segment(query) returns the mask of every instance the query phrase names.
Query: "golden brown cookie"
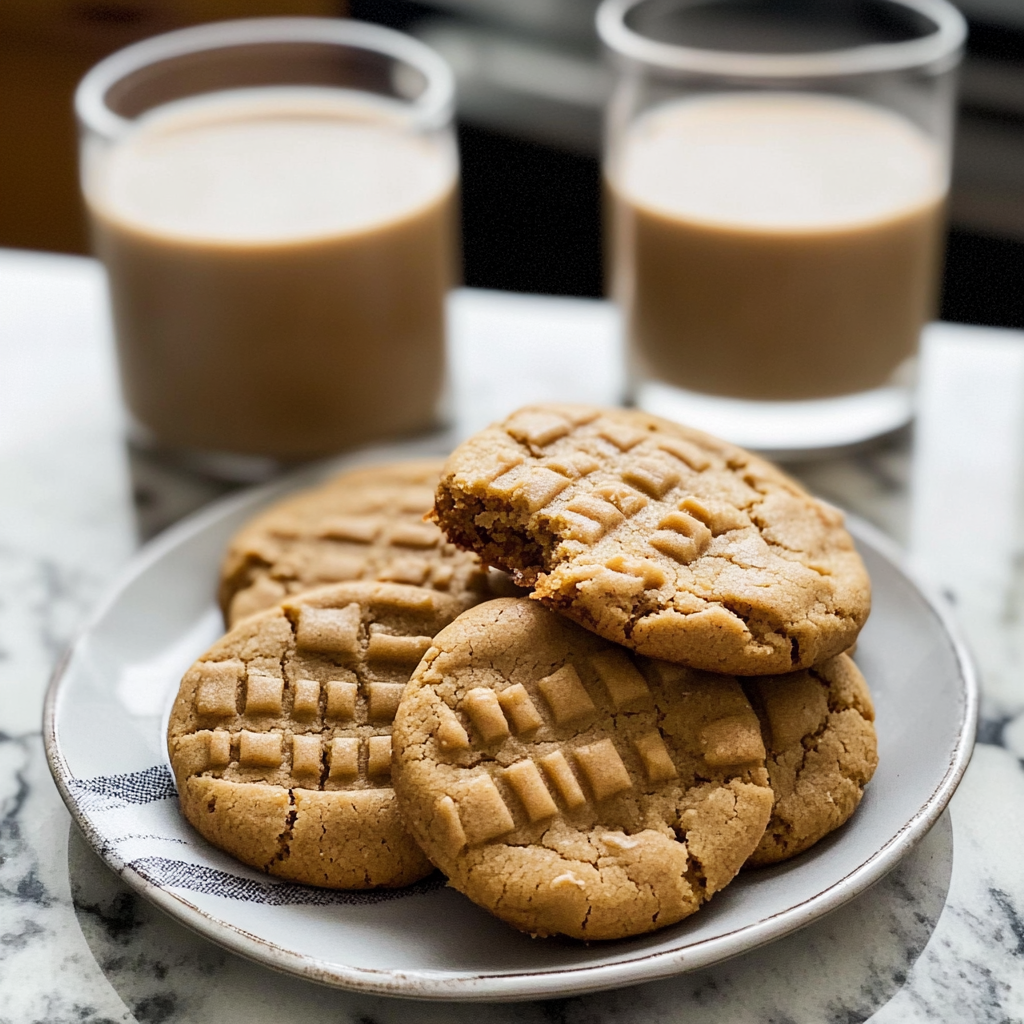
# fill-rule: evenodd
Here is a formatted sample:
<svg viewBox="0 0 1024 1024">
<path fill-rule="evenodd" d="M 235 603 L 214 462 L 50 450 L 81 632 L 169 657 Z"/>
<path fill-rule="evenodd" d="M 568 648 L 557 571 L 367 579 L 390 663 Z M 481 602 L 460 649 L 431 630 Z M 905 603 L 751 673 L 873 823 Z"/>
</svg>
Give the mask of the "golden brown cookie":
<svg viewBox="0 0 1024 1024">
<path fill-rule="evenodd" d="M 654 657 L 712 671 L 751 675 L 787 672 L 819 663 L 851 646 L 871 606 L 869 580 L 839 512 L 808 495 L 797 483 L 757 456 L 693 430 L 638 411 L 549 404 L 525 408 L 465 441 L 446 462 L 436 497 L 435 517 L 450 540 L 535 588 L 533 597 L 604 637 Z"/>
<path fill-rule="evenodd" d="M 762 836 L 773 803 L 758 720 L 736 679 L 638 658 L 526 598 L 495 600 L 470 609 L 434 638 L 434 644 L 412 676 L 394 724 L 394 786 L 407 827 L 454 887 L 513 926 L 535 935 L 563 934 L 582 939 L 617 938 L 651 931 L 688 917 L 735 876 Z"/>
<path fill-rule="evenodd" d="M 760 866 L 780 861 L 801 853 L 851 818 L 878 763 L 873 704 L 866 682 L 852 659 L 844 654 L 811 669 L 779 677 L 745 680 L 744 688 L 760 718 L 768 756 L 767 765 L 775 800 L 771 820 L 747 866 Z"/>
<path fill-rule="evenodd" d="M 421 588 L 386 583 L 360 582 L 323 587 L 243 620 L 201 657 L 184 677 L 169 721 L 168 746 L 184 816 L 211 842 L 247 864 L 294 881 L 335 888 L 397 887 L 424 877 L 432 868 L 400 820 L 390 779 L 392 721 L 406 681 L 435 634 L 456 616 L 461 605 L 454 598 Z"/>
<path fill-rule="evenodd" d="M 289 595 L 332 582 L 371 579 L 425 586 L 453 596 L 465 608 L 489 596 L 486 574 L 475 555 L 460 551 L 446 541 L 437 527 L 421 518 L 431 507 L 442 461 L 431 459 L 378 465 L 346 472 L 317 487 L 281 501 L 248 523 L 232 540 L 221 569 L 220 603 L 229 626 L 250 614 L 271 607 Z"/>
</svg>

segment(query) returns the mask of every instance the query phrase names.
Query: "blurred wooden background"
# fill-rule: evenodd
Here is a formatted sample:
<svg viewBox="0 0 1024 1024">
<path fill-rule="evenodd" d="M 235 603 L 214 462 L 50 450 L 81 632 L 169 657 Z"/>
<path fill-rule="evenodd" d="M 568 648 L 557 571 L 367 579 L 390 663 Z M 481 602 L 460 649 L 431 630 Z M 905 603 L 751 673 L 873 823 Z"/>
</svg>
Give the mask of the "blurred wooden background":
<svg viewBox="0 0 1024 1024">
<path fill-rule="evenodd" d="M 86 71 L 102 57 L 136 40 L 188 25 L 231 18 L 279 15 L 334 15 L 340 13 L 342 0 L 0 0 L 0 246 L 84 253 L 90 251 L 77 181 L 76 130 L 72 109 L 73 90 Z"/>
</svg>

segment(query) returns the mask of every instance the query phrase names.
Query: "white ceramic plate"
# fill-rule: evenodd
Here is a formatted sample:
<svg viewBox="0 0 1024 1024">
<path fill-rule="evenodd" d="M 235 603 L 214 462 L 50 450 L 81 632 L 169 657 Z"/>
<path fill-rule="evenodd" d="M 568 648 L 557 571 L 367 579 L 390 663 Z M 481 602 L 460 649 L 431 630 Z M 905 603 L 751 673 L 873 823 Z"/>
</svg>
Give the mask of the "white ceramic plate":
<svg viewBox="0 0 1024 1024">
<path fill-rule="evenodd" d="M 182 672 L 222 631 L 213 597 L 221 554 L 229 538 L 253 513 L 286 490 L 313 482 L 323 470 L 226 500 L 177 525 L 139 553 L 69 651 L 51 683 L 43 728 L 51 770 L 70 811 L 97 852 L 132 887 L 183 923 L 237 953 L 278 969 L 347 989 L 424 999 L 495 1000 L 562 996 L 658 979 L 718 962 L 790 933 L 849 901 L 884 875 L 929 831 L 951 796 L 970 758 L 976 722 L 977 690 L 972 667 L 944 612 L 900 568 L 890 543 L 861 522 L 850 523 L 873 580 L 874 608 L 855 655 L 876 696 L 880 765 L 852 822 L 797 859 L 769 869 L 745 873 L 692 918 L 645 937 L 592 945 L 522 936 L 475 906 L 436 877 L 397 893 L 341 893 L 282 883 L 245 868 L 207 844 L 180 819 L 164 747 L 165 721 Z M 387 450 L 392 459 L 424 452 L 406 446 Z"/>
</svg>

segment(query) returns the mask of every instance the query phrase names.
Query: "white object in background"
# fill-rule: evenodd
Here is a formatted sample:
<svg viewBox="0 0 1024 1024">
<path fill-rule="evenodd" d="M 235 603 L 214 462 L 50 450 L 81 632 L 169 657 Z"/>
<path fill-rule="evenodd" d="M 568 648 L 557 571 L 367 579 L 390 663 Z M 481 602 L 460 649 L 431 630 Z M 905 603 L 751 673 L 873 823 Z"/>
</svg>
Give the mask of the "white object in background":
<svg viewBox="0 0 1024 1024">
<path fill-rule="evenodd" d="M 0 249 L 0 479 L 3 483 L 0 509 L 0 629 L 4 656 L 0 656 L 0 731 L 15 736 L 38 731 L 44 685 L 54 661 L 114 570 L 126 560 L 135 544 L 130 488 L 121 431 L 121 418 L 102 269 L 93 259 Z"/>
<path fill-rule="evenodd" d="M 1024 690 L 1019 681 L 1017 650 L 1024 642 L 1024 631 L 1014 627 L 1019 555 L 1021 551 L 1024 474 L 1024 342 L 1016 331 L 941 323 L 930 325 L 923 340 L 910 505 L 909 556 L 915 568 L 952 602 L 985 671 L 985 716 L 996 719 L 1024 712 Z"/>
<path fill-rule="evenodd" d="M 1024 450 L 1024 347 L 1017 332 L 940 323 L 928 327 L 922 349 L 915 455 L 911 485 L 910 556 L 917 567 L 939 586 L 954 591 L 966 584 L 1002 592 L 1010 582 L 1011 558 L 1016 546 L 1018 501 Z"/>
<path fill-rule="evenodd" d="M 460 289 L 452 293 L 449 300 L 449 350 L 457 435 L 460 440 L 529 402 L 563 401 L 613 405 L 622 401 L 624 375 L 619 311 L 607 301 L 519 294 L 475 289 Z"/>
</svg>

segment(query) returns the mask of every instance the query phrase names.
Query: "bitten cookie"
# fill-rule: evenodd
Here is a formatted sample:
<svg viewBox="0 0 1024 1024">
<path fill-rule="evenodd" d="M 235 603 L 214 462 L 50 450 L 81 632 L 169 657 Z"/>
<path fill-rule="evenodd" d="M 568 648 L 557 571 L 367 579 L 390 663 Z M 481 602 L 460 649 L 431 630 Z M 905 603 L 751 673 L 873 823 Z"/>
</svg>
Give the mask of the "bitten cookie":
<svg viewBox="0 0 1024 1024">
<path fill-rule="evenodd" d="M 409 586 L 361 581 L 318 589 L 241 622 L 199 659 L 184 677 L 169 722 L 168 745 L 183 814 L 206 839 L 245 863 L 294 881 L 335 888 L 398 887 L 424 877 L 432 868 L 401 822 L 390 781 L 392 721 L 408 676 L 430 644 L 432 636 L 457 615 L 460 603 L 448 596 Z"/>
<path fill-rule="evenodd" d="M 878 762 L 873 706 L 866 682 L 851 658 L 843 654 L 809 670 L 778 677 L 747 680 L 743 686 L 760 718 L 768 754 L 767 766 L 775 800 L 771 820 L 747 866 L 758 866 L 777 862 L 799 854 L 847 821 L 856 809 Z"/>
<path fill-rule="evenodd" d="M 563 934 L 582 939 L 610 939 L 648 932 L 688 917 L 735 876 L 762 836 L 773 803 L 758 720 L 736 679 L 641 660 L 526 598 L 496 600 L 472 608 L 441 632 L 410 680 L 394 725 L 394 784 L 406 825 L 455 888 L 513 926 L 535 935 Z"/>
<path fill-rule="evenodd" d="M 446 462 L 437 491 L 434 516 L 450 540 L 535 588 L 533 597 L 604 637 L 649 656 L 712 671 L 746 675 L 775 674 L 811 666 L 848 649 L 870 612 L 870 580 L 839 512 L 817 500 L 768 462 L 726 443 L 662 419 L 632 410 L 549 405 L 524 408 L 464 442 Z"/>
<path fill-rule="evenodd" d="M 465 608 L 489 596 L 485 571 L 476 556 L 447 543 L 437 527 L 421 518 L 431 508 L 442 461 L 432 459 L 380 465 L 347 472 L 322 485 L 279 502 L 247 524 L 232 540 L 221 569 L 220 602 L 229 626 L 252 613 L 271 607 L 289 595 L 332 582 L 371 579 L 425 586 L 453 596 Z"/>
</svg>

